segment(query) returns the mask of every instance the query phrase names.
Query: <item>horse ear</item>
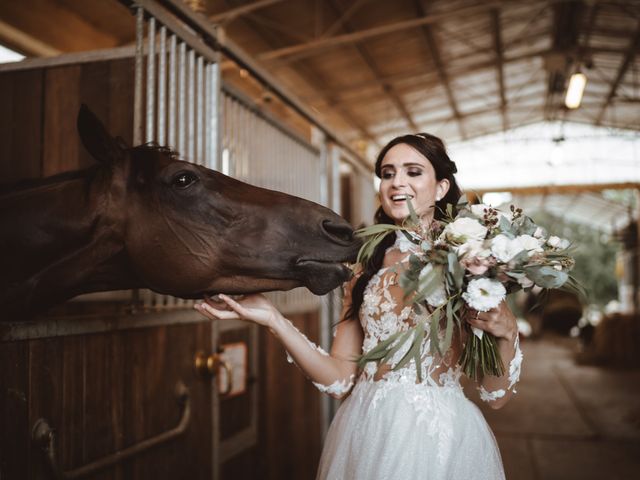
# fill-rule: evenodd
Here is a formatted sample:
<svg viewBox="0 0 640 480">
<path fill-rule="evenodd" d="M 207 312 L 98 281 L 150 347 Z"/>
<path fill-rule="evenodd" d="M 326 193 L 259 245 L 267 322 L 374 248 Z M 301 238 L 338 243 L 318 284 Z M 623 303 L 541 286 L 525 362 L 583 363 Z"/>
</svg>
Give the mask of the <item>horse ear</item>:
<svg viewBox="0 0 640 480">
<path fill-rule="evenodd" d="M 98 161 L 105 164 L 110 164 L 123 158 L 126 145 L 121 139 L 116 139 L 111 136 L 96 115 L 84 104 L 82 104 L 79 111 L 77 121 L 77 128 L 83 144 L 87 151 Z"/>
</svg>

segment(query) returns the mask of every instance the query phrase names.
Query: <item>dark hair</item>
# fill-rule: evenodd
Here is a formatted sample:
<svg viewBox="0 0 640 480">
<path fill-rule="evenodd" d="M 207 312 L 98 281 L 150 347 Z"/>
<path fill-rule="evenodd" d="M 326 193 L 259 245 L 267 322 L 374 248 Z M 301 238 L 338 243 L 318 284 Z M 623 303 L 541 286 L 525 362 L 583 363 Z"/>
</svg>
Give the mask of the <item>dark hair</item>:
<svg viewBox="0 0 640 480">
<path fill-rule="evenodd" d="M 456 206 L 462 194 L 454 176 L 457 171 L 456 165 L 448 156 L 445 145 L 441 139 L 432 135 L 424 133 L 399 136 L 393 139 L 378 154 L 375 165 L 375 173 L 380 179 L 382 161 L 389 150 L 397 144 L 407 144 L 416 150 L 432 164 L 438 181 L 445 179 L 449 180 L 449 189 L 444 197 L 435 204 L 434 219 L 441 219 L 448 203 Z M 351 294 L 352 302 L 343 319 L 356 319 L 363 302 L 364 291 L 371 278 L 379 271 L 382 266 L 386 250 L 395 243 L 396 234 L 393 230 L 380 242 L 369 259 L 364 266 L 363 270 L 353 287 Z M 383 210 L 381 205 L 376 212 L 373 223 L 380 224 L 391 224 L 395 223 Z"/>
</svg>

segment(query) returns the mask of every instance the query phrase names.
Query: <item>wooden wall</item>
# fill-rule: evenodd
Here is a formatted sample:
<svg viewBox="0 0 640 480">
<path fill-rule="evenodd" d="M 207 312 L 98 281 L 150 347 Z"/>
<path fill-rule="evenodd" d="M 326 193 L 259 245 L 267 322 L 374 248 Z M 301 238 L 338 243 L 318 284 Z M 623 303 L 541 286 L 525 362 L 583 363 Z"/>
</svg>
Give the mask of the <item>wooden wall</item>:
<svg viewBox="0 0 640 480">
<path fill-rule="evenodd" d="M 48 479 L 41 453 L 30 441 L 32 427 L 38 418 L 45 417 L 58 432 L 58 457 L 64 469 L 73 469 L 173 427 L 180 414 L 173 392 L 178 381 L 182 381 L 192 394 L 192 422 L 185 436 L 88 478 L 141 479 L 211 478 L 213 437 L 228 438 L 247 427 L 254 414 L 257 425 L 257 442 L 220 465 L 221 479 L 313 479 L 321 448 L 320 394 L 294 365 L 287 364 L 284 350 L 266 329 L 258 332 L 258 367 L 249 380 L 258 387 L 242 396 L 220 400 L 220 424 L 213 422 L 214 402 L 211 383 L 196 375 L 192 364 L 196 350 L 212 351 L 210 323 L 201 321 L 195 312 L 163 313 L 154 327 L 126 328 L 140 319 L 135 314 L 113 316 L 114 309 L 76 312 L 71 322 L 96 322 L 109 326 L 106 330 L 12 341 L 7 318 L 0 322 L 0 480 Z M 91 165 L 93 161 L 84 150 L 75 129 L 79 104 L 86 103 L 104 122 L 111 133 L 132 142 L 133 59 L 114 60 L 37 68 L 9 72 L 0 70 L 0 105 L 4 105 L 0 121 L 0 182 L 50 175 Z M 314 341 L 318 339 L 319 312 L 291 316 L 292 321 Z M 221 343 L 250 340 L 246 328 L 221 333 Z M 176 324 L 175 316 L 192 316 L 188 323 Z"/>
</svg>

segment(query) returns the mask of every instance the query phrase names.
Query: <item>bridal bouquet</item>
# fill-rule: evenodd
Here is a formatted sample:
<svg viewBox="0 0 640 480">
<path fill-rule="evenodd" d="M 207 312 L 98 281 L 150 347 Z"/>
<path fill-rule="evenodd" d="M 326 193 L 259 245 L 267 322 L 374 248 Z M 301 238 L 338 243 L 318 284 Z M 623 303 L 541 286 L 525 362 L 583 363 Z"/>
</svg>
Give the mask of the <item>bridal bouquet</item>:
<svg viewBox="0 0 640 480">
<path fill-rule="evenodd" d="M 565 289 L 583 295 L 582 287 L 569 273 L 574 265 L 574 259 L 568 254 L 569 242 L 556 236 L 549 236 L 545 230 L 537 225 L 518 208 L 512 205 L 508 213 L 483 204 L 473 205 L 462 203 L 455 208 L 449 204 L 442 220 L 434 220 L 428 227 L 420 224 L 411 201 L 407 199 L 410 215 L 404 225 L 377 224 L 359 230 L 357 234 L 365 239 L 356 261 L 365 264 L 379 243 L 390 231 L 398 230 L 419 247 L 410 257 L 408 267 L 400 272 L 399 282 L 405 293 L 405 300 L 412 303 L 417 314 L 427 310 L 426 320 L 417 324 L 407 331 L 396 333 L 359 358 L 358 363 L 360 367 L 371 361 L 386 363 L 410 340 L 412 345 L 404 356 L 394 367 L 394 371 L 401 368 L 413 358 L 421 381 L 421 347 L 427 334 L 426 321 L 430 324 L 431 352 L 442 355 L 449 349 L 454 328 L 467 329 L 469 334 L 461 359 L 461 365 L 468 376 L 477 380 L 481 375 L 503 376 L 504 369 L 495 337 L 462 321 L 468 307 L 480 312 L 485 312 L 498 306 L 507 294 L 523 289 L 528 290 L 535 286 L 545 289 Z M 440 328 L 444 328 L 443 340 L 439 338 Z"/>
</svg>

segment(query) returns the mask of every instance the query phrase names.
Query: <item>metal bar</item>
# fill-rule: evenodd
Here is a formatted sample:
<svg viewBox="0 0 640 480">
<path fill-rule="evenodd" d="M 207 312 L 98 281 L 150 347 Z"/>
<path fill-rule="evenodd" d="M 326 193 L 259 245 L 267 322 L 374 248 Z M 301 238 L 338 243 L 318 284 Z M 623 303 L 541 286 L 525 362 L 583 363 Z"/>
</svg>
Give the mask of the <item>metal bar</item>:
<svg viewBox="0 0 640 480">
<path fill-rule="evenodd" d="M 176 93 L 177 89 L 176 74 L 176 57 L 177 39 L 175 34 L 172 34 L 170 38 L 169 53 L 169 83 L 168 87 L 169 93 L 168 118 L 168 138 L 167 138 L 169 146 L 174 149 L 177 147 L 176 128 Z"/>
<path fill-rule="evenodd" d="M 150 142 L 154 140 L 154 124 L 155 102 L 155 45 L 156 41 L 155 36 L 155 18 L 151 17 L 148 21 L 148 47 L 146 81 L 147 79 L 146 98 L 146 117 L 145 140 L 146 142 Z"/>
<path fill-rule="evenodd" d="M 187 143 L 186 151 L 187 159 L 192 162 L 194 159 L 195 133 L 194 135 L 195 99 L 195 51 L 190 49 L 188 53 L 188 71 L 187 78 L 188 94 L 186 114 L 187 114 L 186 127 L 187 131 L 186 135 Z"/>
<path fill-rule="evenodd" d="M 204 133 L 203 137 L 204 149 L 204 158 L 202 159 L 203 165 L 209 168 L 214 168 L 210 161 L 211 157 L 211 145 L 209 135 L 211 123 L 211 69 L 210 65 L 207 61 L 204 66 Z"/>
<path fill-rule="evenodd" d="M 186 44 L 182 41 L 179 46 L 178 65 L 178 115 L 176 123 L 177 131 L 177 149 L 183 156 L 185 152 L 185 131 L 184 126 L 185 122 L 186 90 L 185 86 L 186 76 Z"/>
<path fill-rule="evenodd" d="M 163 24 L 160 29 L 160 43 L 158 69 L 158 102 L 157 125 L 157 142 L 162 146 L 166 145 L 166 73 L 166 28 Z"/>
<path fill-rule="evenodd" d="M 203 70 L 204 60 L 202 56 L 198 55 L 196 65 L 196 108 L 197 112 L 196 119 L 196 150 L 195 159 L 191 159 L 196 163 L 202 165 L 203 163 L 203 152 L 204 130 L 205 126 L 204 117 L 204 111 L 205 93 L 203 88 L 204 84 L 203 77 Z"/>
<path fill-rule="evenodd" d="M 136 12 L 136 42 L 135 65 L 134 96 L 134 122 L 133 141 L 134 145 L 139 145 L 142 141 L 142 92 L 143 70 L 144 40 L 144 12 L 143 8 L 138 8 Z"/>
<path fill-rule="evenodd" d="M 215 59 L 216 55 L 216 51 L 210 46 L 205 43 L 194 31 L 191 27 L 195 27 L 199 30 L 206 25 L 206 20 L 202 17 L 191 12 L 192 17 L 186 18 L 183 11 L 182 18 L 177 19 L 175 13 L 167 9 L 164 5 L 169 5 L 173 10 L 190 9 L 180 2 L 174 2 L 171 0 L 160 2 L 153 0 L 135 0 L 135 4 L 143 8 L 160 23 L 164 25 L 184 42 L 204 56 L 209 59 Z M 134 3 L 126 0 L 120 0 L 124 3 Z M 210 39 L 215 42 L 215 35 Z M 208 28 L 213 28 L 210 24 Z"/>
<path fill-rule="evenodd" d="M 46 420 L 42 418 L 38 419 L 34 425 L 32 434 L 34 442 L 41 446 L 48 463 L 56 478 L 63 479 L 73 479 L 82 477 L 120 463 L 152 448 L 180 436 L 186 431 L 191 419 L 191 402 L 189 389 L 180 381 L 176 388 L 176 393 L 182 414 L 177 425 L 171 429 L 102 458 L 70 471 L 63 471 L 58 462 L 57 456 L 56 433 Z"/>
<path fill-rule="evenodd" d="M 221 147 L 220 143 L 221 135 L 221 124 L 220 120 L 222 116 L 220 84 L 221 78 L 220 64 L 217 62 L 211 64 L 211 81 L 210 85 L 211 91 L 211 97 L 210 104 L 211 108 L 210 117 L 211 122 L 210 127 L 211 156 L 209 160 L 210 164 L 210 168 L 218 169 L 218 162 L 220 155 Z"/>
</svg>

